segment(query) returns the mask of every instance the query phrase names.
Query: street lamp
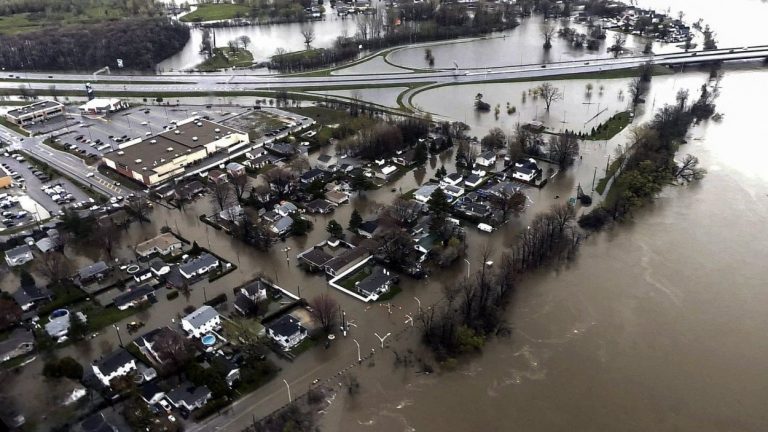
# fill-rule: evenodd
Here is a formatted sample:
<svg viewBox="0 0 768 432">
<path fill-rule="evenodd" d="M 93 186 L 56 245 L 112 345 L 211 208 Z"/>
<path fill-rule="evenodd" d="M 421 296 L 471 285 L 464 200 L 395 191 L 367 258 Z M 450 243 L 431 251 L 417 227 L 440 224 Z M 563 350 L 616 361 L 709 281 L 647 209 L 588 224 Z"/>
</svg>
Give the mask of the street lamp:
<svg viewBox="0 0 768 432">
<path fill-rule="evenodd" d="M 470 269 L 471 265 L 470 261 L 465 258 L 464 260 L 467 264 L 467 277 L 469 280 L 470 274 Z"/>
<path fill-rule="evenodd" d="M 113 326 L 116 331 L 118 338 L 120 346 L 122 347 L 124 346 L 123 343 L 120 333 L 119 328 L 116 324 L 113 324 Z"/>
<path fill-rule="evenodd" d="M 380 340 L 382 350 L 384 347 L 384 340 L 391 335 L 391 333 L 387 333 L 384 337 L 379 336 L 378 333 L 374 333 L 375 336 Z"/>
<path fill-rule="evenodd" d="M 353 340 L 357 347 L 358 361 L 358 363 L 361 363 L 361 357 L 360 346 L 357 340 L 355 339 L 353 339 Z"/>
<path fill-rule="evenodd" d="M 288 253 L 291 249 L 290 247 L 287 247 L 281 250 L 284 252 L 285 252 L 286 258 L 287 265 L 288 264 L 290 264 L 290 259 Z"/>
<path fill-rule="evenodd" d="M 284 378 L 283 380 L 287 388 L 288 394 L 289 403 L 292 403 L 292 399 L 291 394 L 290 387 L 288 383 Z"/>
<path fill-rule="evenodd" d="M 422 311 L 421 303 L 419 298 L 414 296 L 414 299 L 417 301 L 418 305 L 418 310 L 420 314 Z"/>
</svg>

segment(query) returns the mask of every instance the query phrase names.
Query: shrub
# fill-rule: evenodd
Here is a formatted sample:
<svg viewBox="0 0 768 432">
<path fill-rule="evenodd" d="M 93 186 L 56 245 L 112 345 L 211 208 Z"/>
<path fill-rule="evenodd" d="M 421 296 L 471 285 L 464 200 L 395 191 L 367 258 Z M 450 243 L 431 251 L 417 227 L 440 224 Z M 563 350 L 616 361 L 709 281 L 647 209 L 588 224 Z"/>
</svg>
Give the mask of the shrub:
<svg viewBox="0 0 768 432">
<path fill-rule="evenodd" d="M 84 371 L 82 366 L 76 360 L 71 357 L 64 357 L 60 359 L 54 359 L 45 363 L 42 372 L 45 377 L 52 378 L 60 378 L 64 377 L 79 381 L 82 379 Z"/>
<path fill-rule="evenodd" d="M 166 295 L 167 300 L 172 300 L 178 297 L 179 296 L 179 292 L 177 290 L 173 290 L 169 292 Z"/>
<path fill-rule="evenodd" d="M 596 231 L 601 229 L 610 221 L 611 217 L 610 213 L 604 207 L 598 207 L 587 213 L 581 216 L 578 221 L 579 226 L 584 229 Z"/>
</svg>

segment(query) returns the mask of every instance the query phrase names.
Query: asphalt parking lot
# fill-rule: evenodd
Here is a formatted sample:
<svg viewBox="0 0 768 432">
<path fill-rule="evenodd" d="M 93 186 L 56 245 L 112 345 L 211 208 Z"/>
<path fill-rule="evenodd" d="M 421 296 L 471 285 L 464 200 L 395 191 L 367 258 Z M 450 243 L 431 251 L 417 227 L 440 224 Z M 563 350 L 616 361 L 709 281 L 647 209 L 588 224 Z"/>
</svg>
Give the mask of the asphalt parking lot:
<svg viewBox="0 0 768 432">
<path fill-rule="evenodd" d="M 27 160 L 21 162 L 9 157 L 2 156 L 0 159 L 0 164 L 8 165 L 9 169 L 21 175 L 24 180 L 21 187 L 15 187 L 10 189 L 10 191 L 17 191 L 16 195 L 24 193 L 26 194 L 49 213 L 54 214 L 58 213 L 62 209 L 67 206 L 79 202 L 89 201 L 89 197 L 84 191 L 67 179 L 60 177 L 46 181 L 42 181 L 41 179 L 34 175 L 29 166 L 31 162 Z M 43 186 L 48 186 L 53 187 L 57 185 L 61 186 L 59 190 L 63 189 L 64 193 L 56 193 L 48 194 L 43 190 Z M 71 195 L 71 198 L 64 202 L 62 195 Z M 57 194 L 59 198 L 58 204 L 54 198 Z M 9 191 L 3 191 L 5 194 Z"/>
</svg>

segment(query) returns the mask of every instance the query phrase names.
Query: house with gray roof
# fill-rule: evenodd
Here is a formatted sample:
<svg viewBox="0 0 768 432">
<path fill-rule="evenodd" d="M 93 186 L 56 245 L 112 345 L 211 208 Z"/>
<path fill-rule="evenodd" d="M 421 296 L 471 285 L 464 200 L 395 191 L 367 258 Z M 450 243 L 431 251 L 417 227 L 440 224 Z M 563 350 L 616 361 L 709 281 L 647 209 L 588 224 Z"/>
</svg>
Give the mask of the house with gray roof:
<svg viewBox="0 0 768 432">
<path fill-rule="evenodd" d="M 272 226 L 272 231 L 279 235 L 286 234 L 291 228 L 294 222 L 290 216 L 284 216 L 275 222 Z"/>
<path fill-rule="evenodd" d="M 362 280 L 355 283 L 355 287 L 359 294 L 374 300 L 389 291 L 391 285 L 395 278 L 388 270 L 380 266 L 375 266 L 370 274 Z"/>
<path fill-rule="evenodd" d="M 186 279 L 190 279 L 194 277 L 201 276 L 211 271 L 219 266 L 219 260 L 211 254 L 204 252 L 199 256 L 179 266 L 179 271 Z"/>
<path fill-rule="evenodd" d="M 87 284 L 94 281 L 101 280 L 108 273 L 110 269 L 104 261 L 99 261 L 90 265 L 80 269 L 78 272 L 79 279 L 81 284 Z"/>
<path fill-rule="evenodd" d="M 152 297 L 154 290 L 148 285 L 143 283 L 143 285 L 130 289 L 124 293 L 117 296 L 113 301 L 115 306 L 120 310 L 125 310 L 129 308 L 138 306 L 148 301 L 151 295 Z"/>
<path fill-rule="evenodd" d="M 5 258 L 7 263 L 10 267 L 19 266 L 24 264 L 35 259 L 29 246 L 25 244 L 26 245 L 21 245 L 6 251 L 5 252 Z"/>
<path fill-rule="evenodd" d="M 190 382 L 185 382 L 168 392 L 166 396 L 170 403 L 177 408 L 184 408 L 190 412 L 205 405 L 211 397 L 211 392 L 207 386 L 203 386 L 197 387 Z"/>
<path fill-rule="evenodd" d="M 41 303 L 46 302 L 51 300 L 52 296 L 51 292 L 46 288 L 35 285 L 27 285 L 19 288 L 13 295 L 13 297 L 17 304 L 21 307 L 23 311 L 27 311 L 31 309 L 35 306 Z"/>
<path fill-rule="evenodd" d="M 219 329 L 221 324 L 221 319 L 219 314 L 212 306 L 204 305 L 183 318 L 181 322 L 183 330 L 187 332 L 191 337 L 199 338 L 211 332 Z"/>
</svg>

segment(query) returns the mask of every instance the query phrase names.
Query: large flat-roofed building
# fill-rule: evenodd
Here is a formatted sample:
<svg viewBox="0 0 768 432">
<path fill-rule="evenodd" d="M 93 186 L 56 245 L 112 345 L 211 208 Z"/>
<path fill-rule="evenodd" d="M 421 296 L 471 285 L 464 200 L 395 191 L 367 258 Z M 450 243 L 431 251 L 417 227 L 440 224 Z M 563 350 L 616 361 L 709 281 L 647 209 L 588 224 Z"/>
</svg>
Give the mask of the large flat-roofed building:
<svg viewBox="0 0 768 432">
<path fill-rule="evenodd" d="M 234 146 L 249 142 L 248 134 L 207 120 L 194 118 L 180 123 L 173 129 L 145 139 L 128 143 L 118 150 L 105 154 L 103 160 L 107 166 L 126 176 L 138 181 L 148 186 L 156 185 L 184 173 L 185 167 L 203 160 L 217 153 L 231 151 Z"/>
<path fill-rule="evenodd" d="M 14 124 L 21 126 L 55 117 L 65 113 L 64 105 L 58 102 L 49 100 L 42 101 L 14 109 L 8 111 L 5 115 L 6 120 Z"/>
</svg>

